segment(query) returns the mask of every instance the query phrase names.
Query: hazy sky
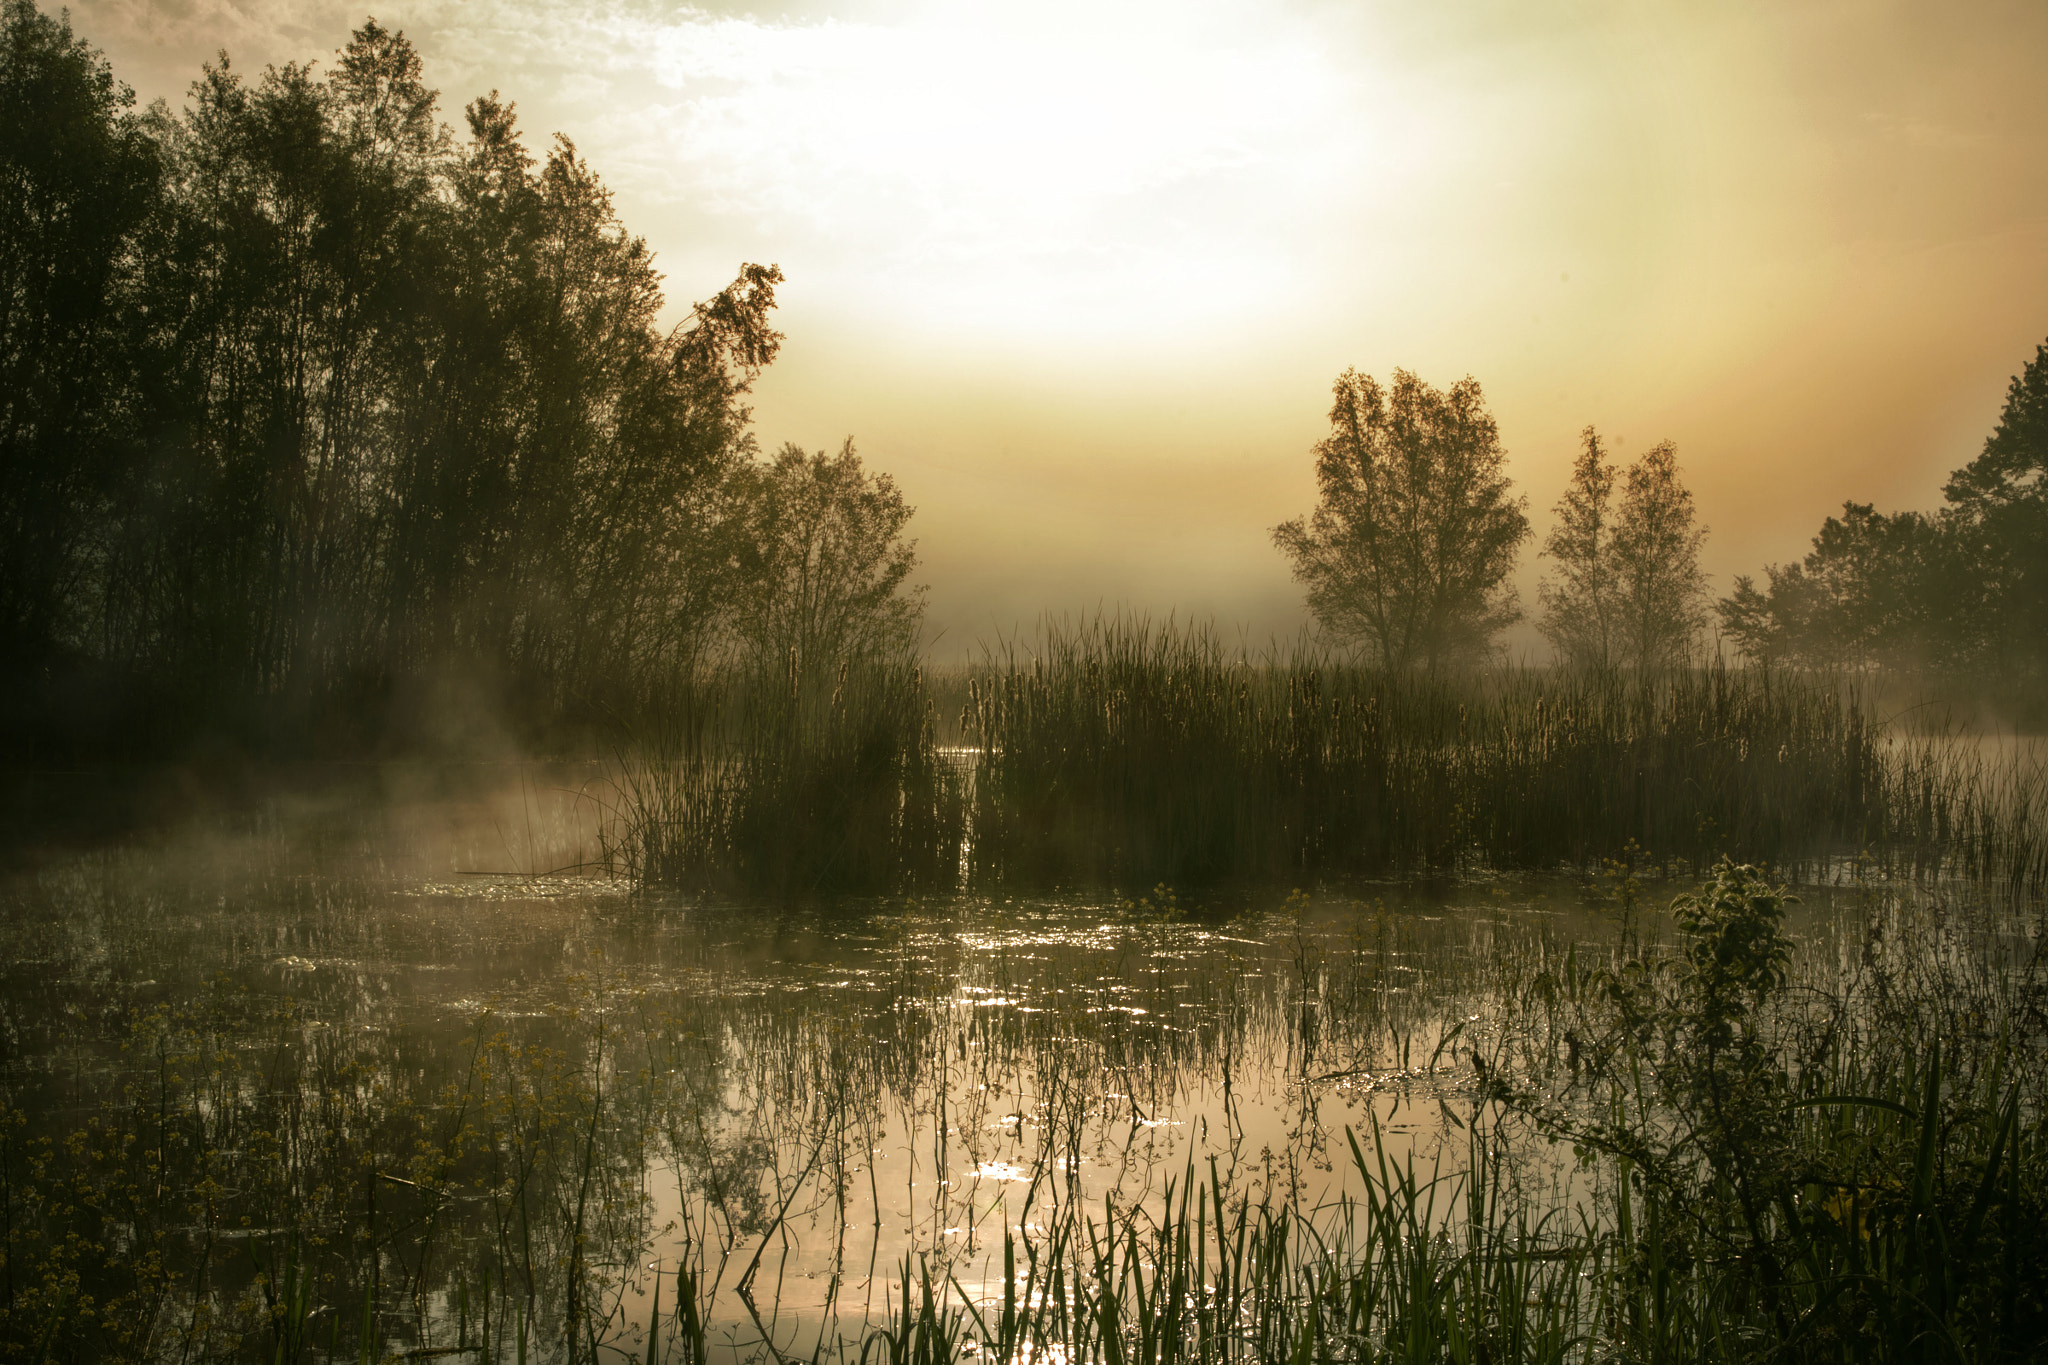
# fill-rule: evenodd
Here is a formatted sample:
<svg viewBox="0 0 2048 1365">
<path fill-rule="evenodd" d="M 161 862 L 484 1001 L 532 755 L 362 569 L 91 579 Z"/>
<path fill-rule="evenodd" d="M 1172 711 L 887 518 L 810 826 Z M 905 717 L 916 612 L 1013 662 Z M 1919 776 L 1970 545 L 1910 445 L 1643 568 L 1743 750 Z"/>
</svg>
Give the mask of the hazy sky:
<svg viewBox="0 0 2048 1365">
<path fill-rule="evenodd" d="M 1706 523 L 1713 584 L 1795 556 L 1844 497 L 1926 509 L 1994 424 L 2006 385 L 2048 329 L 2048 4 L 1754 3 L 924 3 L 866 0 L 744 8 L 525 0 L 400 0 L 369 11 L 416 42 L 451 124 L 471 97 L 494 88 L 515 102 L 532 146 L 565 132 L 613 187 L 622 218 L 658 252 L 675 318 L 751 260 L 781 265 L 783 355 L 756 390 L 762 445 L 856 446 L 912 499 L 941 656 L 1051 609 L 1176 609 L 1263 637 L 1304 619 L 1269 527 L 1313 505 L 1311 455 L 1338 371 L 1410 369 L 1439 386 L 1471 373 L 1485 388 L 1540 537 L 1585 424 L 1596 424 L 1625 458 L 1672 438 Z M 82 0 L 72 20 L 143 96 L 179 103 L 201 63 L 224 47 L 238 67 L 331 57 L 366 10 L 334 0 Z M 1521 579 L 1527 607 L 1542 566 L 1531 546 Z"/>
</svg>

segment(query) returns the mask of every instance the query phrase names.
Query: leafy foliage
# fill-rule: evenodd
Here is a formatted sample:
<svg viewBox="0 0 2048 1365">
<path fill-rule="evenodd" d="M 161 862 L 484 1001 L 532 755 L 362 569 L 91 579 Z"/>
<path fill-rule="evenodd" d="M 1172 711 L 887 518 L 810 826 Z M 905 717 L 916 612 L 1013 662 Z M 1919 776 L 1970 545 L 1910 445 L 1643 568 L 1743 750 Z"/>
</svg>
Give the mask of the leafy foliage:
<svg viewBox="0 0 2048 1365">
<path fill-rule="evenodd" d="M 1544 609 L 1539 625 L 1563 659 L 1577 666 L 1599 670 L 1613 666 L 1617 652 L 1617 593 L 1612 552 L 1614 532 L 1611 499 L 1615 473 L 1593 427 L 1582 431 L 1583 447 L 1575 462 L 1571 481 L 1554 509 L 1557 520 L 1541 551 L 1556 562 L 1559 576 L 1539 584 L 1539 597 Z"/>
<path fill-rule="evenodd" d="M 1764 586 L 1744 575 L 1716 606 L 1725 633 L 1750 657 L 1820 667 L 1902 667 L 1953 675 L 1976 672 L 2035 692 L 2048 664 L 2048 430 L 2048 344 L 2044 344 L 2011 383 L 1998 425 L 1975 460 L 1952 475 L 1944 490 L 1946 505 L 1935 512 L 1878 513 L 1871 504 L 1845 502 L 1841 516 L 1827 518 L 1807 555 L 1796 564 L 1766 567 Z"/>
<path fill-rule="evenodd" d="M 1645 453 L 1626 473 L 1624 494 L 1612 547 L 1619 601 L 1619 636 L 1624 660 L 1640 668 L 1667 666 L 1684 661 L 1705 619 L 1704 577 L 1697 560 L 1707 531 L 1696 523 L 1691 494 L 1679 480 L 1674 445 L 1665 441 Z"/>
<path fill-rule="evenodd" d="M 739 640 L 759 657 L 797 669 L 846 658 L 872 658 L 915 649 L 921 590 L 908 587 L 916 550 L 902 535 L 912 512 L 887 474 L 868 475 L 849 440 L 835 457 L 786 445 L 770 463 L 740 470 L 737 503 L 741 544 L 752 558 L 734 623 Z"/>
<path fill-rule="evenodd" d="M 136 306 L 137 242 L 159 201 L 164 160 L 146 118 L 133 114 L 134 93 L 116 82 L 106 62 L 70 30 L 68 20 L 45 17 L 27 0 L 7 0 L 0 12 L 0 656 L 25 669 L 46 667 L 65 642 L 66 618 L 80 594 L 90 559 L 91 534 L 123 469 L 138 457 L 133 388 L 125 372 L 137 330 L 148 322 Z"/>
<path fill-rule="evenodd" d="M 2022 1124 L 2016 1070 L 2030 1070 L 2028 1031 L 2008 999 L 1972 1003 L 2004 1011 L 2015 1033 L 1980 1034 L 1965 1065 L 1944 1065 L 1939 1037 L 1954 1030 L 1924 1016 L 1963 982 L 1934 990 L 1909 967 L 1882 970 L 1861 990 L 1854 969 L 1831 990 L 1792 994 L 1794 942 L 1782 923 L 1790 897 L 1759 868 L 1723 860 L 1708 883 L 1671 904 L 1679 942 L 1670 950 L 1640 949 L 1605 966 L 1582 967 L 1575 956 L 1541 986 L 1566 1045 L 1565 1075 L 1533 1088 L 1480 1061 L 1485 1091 L 1591 1162 L 1610 1162 L 1622 1275 L 1639 1283 L 1617 1325 L 1624 1358 L 1677 1358 L 1680 1341 L 1715 1339 L 1730 1359 L 1775 1358 L 1795 1342 L 1817 1358 L 1849 1360 L 2032 1359 L 2042 1312 L 2022 1260 L 2043 1238 L 2043 1209 L 2013 1165 L 2041 1142 L 2038 1120 Z M 1930 1031 L 1935 1045 L 1923 1056 L 1900 1043 Z"/>
<path fill-rule="evenodd" d="M 1955 523 L 1912 512 L 1883 515 L 1868 504 L 1848 502 L 1840 517 L 1828 517 L 1802 562 L 1767 568 L 1767 588 L 1759 590 L 1750 576 L 1737 577 L 1733 594 L 1717 605 L 1724 631 L 1750 657 L 1814 667 L 1867 667 L 1879 664 L 1961 663 L 1971 655 L 1968 627 L 1977 593 L 1957 544 Z"/>
<path fill-rule="evenodd" d="M 1975 460 L 1953 474 L 1944 491 L 1970 556 L 1985 578 L 1984 645 L 1997 657 L 2039 671 L 2048 667 L 2048 342 L 2043 343 L 2019 375 L 2012 378 L 1998 425 Z"/>
<path fill-rule="evenodd" d="M 126 750 L 213 730 L 247 743 L 348 749 L 427 736 L 448 716 L 431 698 L 448 689 L 527 728 L 643 708 L 729 641 L 742 611 L 789 617 L 780 535 L 791 475 L 758 468 L 743 397 L 781 340 L 770 324 L 780 270 L 753 264 L 670 332 L 656 326 L 663 300 L 651 253 L 618 220 L 605 185 L 565 137 L 537 157 L 522 144 L 513 106 L 493 93 L 469 103 L 465 142 L 441 125 L 416 52 L 403 36 L 368 21 L 326 72 L 291 63 L 249 81 L 224 58 L 205 70 L 184 113 L 134 117 L 99 56 L 22 0 L 6 9 L 6 295 L 0 611 L 16 749 L 44 742 L 72 698 L 85 699 L 74 729 Z M 843 461 L 811 491 L 811 508 L 891 568 L 837 607 L 841 636 L 868 610 L 891 641 L 915 634 L 902 498 L 878 519 L 870 505 L 878 486 Z"/>
<path fill-rule="evenodd" d="M 1336 636 L 1360 642 L 1377 662 L 1392 669 L 1437 668 L 1481 659 L 1490 651 L 1494 634 L 1520 617 L 1508 580 L 1518 548 L 1530 533 L 1522 502 L 1511 497 L 1496 423 L 1486 409 L 1479 384 L 1468 377 L 1442 392 L 1399 369 L 1387 391 L 1371 378 L 1348 369 L 1335 383 L 1330 435 L 1316 446 L 1320 502 L 1312 516 L 1275 527 L 1274 540 L 1291 561 L 1317 619 Z"/>
<path fill-rule="evenodd" d="M 1703 575 L 1697 562 L 1706 529 L 1696 526 L 1691 494 L 1679 481 L 1675 449 L 1668 441 L 1650 449 L 1626 471 L 1621 507 L 1609 510 L 1616 473 L 1590 426 L 1570 484 L 1556 507 L 1558 523 L 1545 542 L 1544 552 L 1557 563 L 1560 576 L 1539 586 L 1545 611 L 1539 624 L 1565 661 L 1595 670 L 1622 666 L 1644 669 L 1683 662 L 1705 620 Z"/>
</svg>

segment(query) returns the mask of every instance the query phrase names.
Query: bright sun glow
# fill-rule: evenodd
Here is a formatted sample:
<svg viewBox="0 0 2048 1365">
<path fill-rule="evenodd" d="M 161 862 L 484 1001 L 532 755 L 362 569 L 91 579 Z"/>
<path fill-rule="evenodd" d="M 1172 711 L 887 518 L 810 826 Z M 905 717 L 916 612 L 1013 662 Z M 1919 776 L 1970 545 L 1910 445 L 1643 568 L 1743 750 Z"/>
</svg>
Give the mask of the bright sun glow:
<svg viewBox="0 0 2048 1365">
<path fill-rule="evenodd" d="M 1142 313 L 1145 325 L 1236 307 L 1313 262 L 1292 250 L 1331 208 L 1331 188 L 1371 175 L 1383 188 L 1421 163 L 1427 141 L 1392 89 L 1352 61 L 1341 71 L 1309 29 L 1247 22 L 1230 8 L 1145 4 L 1108 11 L 1095 7 L 944 8 L 899 23 L 786 25 L 700 15 L 620 34 L 676 99 L 665 112 L 669 149 L 725 212 L 808 229 L 868 257 L 877 287 L 915 274 L 931 307 L 1000 321 L 1010 331 L 1030 319 L 1098 322 Z"/>
</svg>

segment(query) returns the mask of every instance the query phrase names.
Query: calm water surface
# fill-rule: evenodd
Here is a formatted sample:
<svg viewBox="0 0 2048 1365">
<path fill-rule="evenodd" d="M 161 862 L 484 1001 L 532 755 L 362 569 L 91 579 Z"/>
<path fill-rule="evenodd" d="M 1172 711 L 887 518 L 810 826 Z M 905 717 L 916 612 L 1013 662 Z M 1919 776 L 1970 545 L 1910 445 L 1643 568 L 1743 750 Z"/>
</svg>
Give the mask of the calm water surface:
<svg viewBox="0 0 2048 1365">
<path fill-rule="evenodd" d="M 591 770 L 498 768 L 367 772 L 321 796 L 276 797 L 224 814 L 196 807 L 153 834 L 35 855 L 5 883 L 4 1085 L 30 1132 L 56 1136 L 95 1119 L 162 1153 L 151 1175 L 169 1254 L 204 1261 L 223 1322 L 294 1254 L 325 1276 L 313 1335 L 351 1330 L 367 1298 L 380 1339 L 412 1350 L 489 1341 L 492 1357 L 514 1360 L 520 1332 L 545 1357 L 572 1308 L 602 1322 L 601 1341 L 639 1357 L 650 1320 L 672 1334 L 678 1267 L 690 1270 L 714 1342 L 744 1355 L 773 1346 L 803 1356 L 886 1312 L 910 1268 L 944 1266 L 970 1300 L 997 1292 L 1005 1234 L 1029 1240 L 1075 1205 L 1155 1206 L 1192 1177 L 1233 1199 L 1328 1202 L 1356 1180 L 1347 1132 L 1427 1171 L 1468 1160 L 1472 1072 L 1459 1049 L 1482 1045 L 1538 965 L 1570 950 L 1606 953 L 1624 927 L 1611 878 L 1594 886 L 1565 877 L 1198 896 L 1155 887 L 1116 894 L 764 904 L 639 892 L 598 868 L 605 786 Z M 1565 1168 L 1537 1161 L 1525 1178 L 1568 1182 Z M 1661 905 L 1678 887 L 1650 884 L 1645 900 Z"/>
</svg>

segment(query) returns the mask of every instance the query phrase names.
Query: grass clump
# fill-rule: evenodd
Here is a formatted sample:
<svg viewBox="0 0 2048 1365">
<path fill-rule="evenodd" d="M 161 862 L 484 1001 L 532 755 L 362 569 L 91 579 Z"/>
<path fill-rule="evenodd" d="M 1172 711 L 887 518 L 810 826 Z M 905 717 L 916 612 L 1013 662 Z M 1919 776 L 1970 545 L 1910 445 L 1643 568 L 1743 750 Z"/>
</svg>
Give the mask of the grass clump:
<svg viewBox="0 0 2048 1365">
<path fill-rule="evenodd" d="M 1370 669 L 1311 649 L 1260 657 L 1230 652 L 1207 630 L 1100 621 L 1078 629 L 1049 628 L 1029 655 L 1012 646 L 969 669 L 960 719 L 963 748 L 942 748 L 932 686 L 911 662 L 867 659 L 779 671 L 756 664 L 703 675 L 680 690 L 652 735 L 627 746 L 617 764 L 609 859 L 650 884 L 774 895 L 1214 886 L 1508 870 L 1587 870 L 1646 849 L 1663 868 L 1704 869 L 1724 854 L 1775 865 L 1795 877 L 1831 875 L 1841 867 L 1976 879 L 2020 898 L 2048 891 L 2048 767 L 2019 753 L 1999 762 L 1961 736 L 1894 736 L 1848 681 L 1723 664 L 1642 674 L 1520 669 L 1456 676 Z"/>
<path fill-rule="evenodd" d="M 1603 1331 L 1621 1359 L 1766 1359 L 1787 1353 L 1820 1360 L 2035 1360 L 2048 1341 L 2048 1301 L 2035 1268 L 2048 1253 L 2048 1192 L 2039 1178 L 2048 1150 L 2039 941 L 1984 942 L 1963 953 L 1939 925 L 1907 927 L 1901 953 L 1874 951 L 1886 932 L 1878 918 L 1864 924 L 1864 954 L 1827 975 L 1794 973 L 1795 942 L 1782 925 L 1789 894 L 1754 867 L 1722 861 L 1704 886 L 1673 901 L 1676 945 L 1582 969 L 1575 955 L 1540 981 L 1544 1022 L 1518 1034 L 1524 1057 L 1549 1053 L 1542 1066 L 1492 1065 L 1475 1052 L 1483 1093 L 1608 1175 L 1605 1228 L 1621 1267 Z"/>
<path fill-rule="evenodd" d="M 650 737 L 627 744 L 615 769 L 617 799 L 607 858 L 638 880 L 683 888 L 793 895 L 890 892 L 957 882 L 964 834 L 964 776 L 937 745 L 935 714 L 921 670 L 907 660 L 858 658 L 776 671 L 763 665 L 738 666 L 693 679 L 672 699 Z"/>
<path fill-rule="evenodd" d="M 1157 1206 L 1072 1209 L 1037 1239 L 1006 1236 L 998 1285 L 977 1292 L 924 1266 L 906 1268 L 901 1299 L 869 1345 L 890 1362 L 1063 1359 L 1081 1365 L 1161 1365 L 1165 1362 L 1415 1361 L 1584 1359 L 1582 1325 L 1595 1311 L 1586 1280 L 1600 1258 L 1596 1244 L 1561 1244 L 1548 1220 L 1533 1224 L 1515 1217 L 1481 1161 L 1465 1172 L 1419 1169 L 1412 1157 L 1393 1159 L 1375 1131 L 1362 1143 L 1353 1135 L 1347 1151 L 1362 1191 L 1317 1209 L 1275 1195 L 1233 1195 L 1214 1173 L 1167 1182 Z"/>
<path fill-rule="evenodd" d="M 1894 744 L 1852 688 L 1809 676 L 1721 665 L 1641 675 L 1516 669 L 1465 677 L 1373 670 L 1308 650 L 1262 658 L 1230 653 L 1206 630 L 1101 622 L 1076 630 L 1050 630 L 1030 657 L 1014 649 L 987 658 L 975 671 L 963 728 L 977 752 L 972 814 L 970 874 L 977 888 L 1210 883 L 1572 866 L 1582 871 L 1635 845 L 1669 866 L 1706 867 L 1724 852 L 1804 872 L 1865 851 L 1882 864 L 2000 879 L 2020 894 L 2048 887 L 2048 854 L 2038 834 L 2048 783 L 2038 765 L 1995 770 L 1953 744 Z"/>
</svg>

